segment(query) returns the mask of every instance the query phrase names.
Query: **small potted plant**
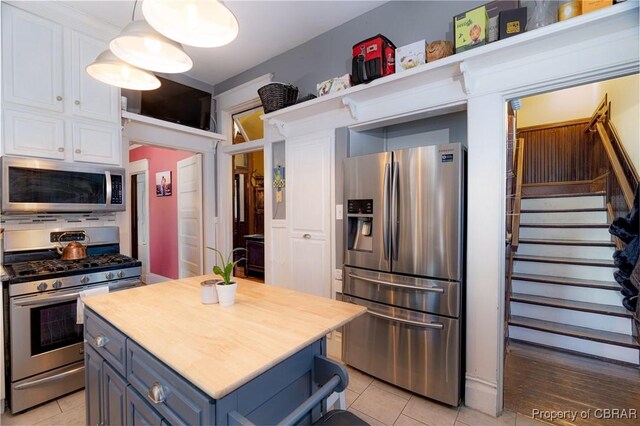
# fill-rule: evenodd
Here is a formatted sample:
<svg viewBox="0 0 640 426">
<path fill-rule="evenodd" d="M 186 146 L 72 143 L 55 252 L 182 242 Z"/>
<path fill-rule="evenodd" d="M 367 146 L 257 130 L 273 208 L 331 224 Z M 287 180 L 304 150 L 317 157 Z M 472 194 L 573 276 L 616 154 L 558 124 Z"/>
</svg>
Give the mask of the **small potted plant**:
<svg viewBox="0 0 640 426">
<path fill-rule="evenodd" d="M 209 246 L 208 248 L 216 252 L 220 261 L 219 265 L 217 261 L 212 271 L 223 279 L 217 282 L 216 287 L 219 304 L 222 306 L 229 306 L 234 305 L 237 286 L 236 282 L 231 280 L 233 271 L 236 265 L 245 259 L 243 258 L 233 261 L 233 252 L 245 250 L 244 248 L 237 248 L 232 250 L 225 259 L 222 253 L 218 250 Z"/>
</svg>

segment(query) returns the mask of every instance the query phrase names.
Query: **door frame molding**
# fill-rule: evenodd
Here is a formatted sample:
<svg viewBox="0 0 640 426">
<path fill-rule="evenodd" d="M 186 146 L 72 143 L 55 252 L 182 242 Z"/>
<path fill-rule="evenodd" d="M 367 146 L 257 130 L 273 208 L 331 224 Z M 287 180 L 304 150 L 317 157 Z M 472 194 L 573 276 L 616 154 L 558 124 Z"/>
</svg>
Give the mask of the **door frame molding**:
<svg viewBox="0 0 640 426">
<path fill-rule="evenodd" d="M 135 175 L 144 174 L 147 185 L 149 187 L 149 163 L 148 159 L 143 159 L 128 163 L 127 172 L 127 181 L 131 183 L 131 177 Z M 145 222 L 145 231 L 147 238 L 147 244 L 146 253 L 147 265 L 143 265 L 146 280 L 151 273 L 150 270 L 150 247 L 149 216 L 149 190 L 145 191 L 146 196 L 144 201 L 147 214 L 147 219 Z M 133 200 L 131 198 L 131 191 L 127 191 L 127 211 L 130 211 Z M 130 252 L 132 249 L 131 242 L 131 235 L 129 235 L 128 243 Z"/>
<path fill-rule="evenodd" d="M 218 132 L 226 137 L 226 141 L 217 148 L 217 200 L 216 247 L 224 253 L 230 252 L 233 247 L 233 220 L 232 213 L 233 197 L 232 184 L 233 166 L 232 162 L 234 154 L 245 153 L 264 149 L 265 176 L 270 168 L 270 162 L 267 158 L 271 155 L 270 144 L 266 142 L 266 138 L 237 145 L 233 145 L 233 124 L 232 115 L 262 105 L 257 94 L 257 89 L 272 81 L 274 75 L 269 73 L 213 97 L 217 103 L 217 120 L 219 127 Z M 268 229 L 270 225 L 270 212 L 266 211 L 269 203 L 265 201 L 265 284 L 269 282 L 270 272 L 269 257 L 267 248 Z M 266 175 L 265 178 L 265 188 L 268 184 Z M 265 199 L 266 201 L 268 195 L 265 189 Z"/>
</svg>

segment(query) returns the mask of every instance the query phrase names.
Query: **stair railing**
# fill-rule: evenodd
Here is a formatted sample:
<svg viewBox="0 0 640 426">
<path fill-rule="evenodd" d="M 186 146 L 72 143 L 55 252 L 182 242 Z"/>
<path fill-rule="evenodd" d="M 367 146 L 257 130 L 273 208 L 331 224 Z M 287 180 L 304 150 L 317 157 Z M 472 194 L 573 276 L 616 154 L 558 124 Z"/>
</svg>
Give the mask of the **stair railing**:
<svg viewBox="0 0 640 426">
<path fill-rule="evenodd" d="M 638 175 L 631 163 L 629 158 L 621 144 L 620 139 L 610 119 L 611 104 L 607 100 L 607 94 L 599 104 L 585 129 L 585 133 L 590 133 L 599 139 L 606 155 L 608 174 L 607 172 L 606 195 L 607 208 L 610 220 L 620 216 L 624 216 L 633 204 L 634 190 L 638 183 Z"/>
<path fill-rule="evenodd" d="M 513 253 L 517 251 L 519 243 L 519 237 L 521 208 L 522 192 L 524 160 L 524 150 L 525 144 L 524 139 L 516 139 L 516 164 L 514 170 L 516 180 L 514 198 L 514 206 L 512 220 L 512 232 L 511 245 Z"/>
</svg>

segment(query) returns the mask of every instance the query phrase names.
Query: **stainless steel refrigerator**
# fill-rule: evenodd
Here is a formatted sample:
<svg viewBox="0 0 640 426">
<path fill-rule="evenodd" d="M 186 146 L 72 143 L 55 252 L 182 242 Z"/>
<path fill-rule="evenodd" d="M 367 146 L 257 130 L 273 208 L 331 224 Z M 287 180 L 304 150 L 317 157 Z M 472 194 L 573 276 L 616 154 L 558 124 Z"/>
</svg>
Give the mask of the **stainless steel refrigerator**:
<svg viewBox="0 0 640 426">
<path fill-rule="evenodd" d="M 464 257 L 465 187 L 466 149 L 460 144 L 446 144 L 347 158 L 344 163 L 344 201 L 346 209 L 343 296 L 345 301 L 368 307 L 368 313 L 345 326 L 343 337 L 343 360 L 348 364 L 375 377 L 420 394 L 451 405 L 459 405 L 462 378 Z"/>
</svg>

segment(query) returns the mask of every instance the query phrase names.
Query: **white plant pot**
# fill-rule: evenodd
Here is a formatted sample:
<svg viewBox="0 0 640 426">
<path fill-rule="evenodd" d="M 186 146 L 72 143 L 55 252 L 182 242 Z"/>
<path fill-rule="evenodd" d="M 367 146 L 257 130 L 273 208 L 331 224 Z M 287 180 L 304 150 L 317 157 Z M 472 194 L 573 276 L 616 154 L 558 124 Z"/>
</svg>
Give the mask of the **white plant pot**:
<svg viewBox="0 0 640 426">
<path fill-rule="evenodd" d="M 218 296 L 217 292 L 216 287 L 218 280 L 208 280 L 201 282 L 201 303 L 206 304 L 213 304 L 218 303 Z"/>
<path fill-rule="evenodd" d="M 235 299 L 237 287 L 237 283 L 233 282 L 228 285 L 221 284 L 217 284 L 216 287 L 218 295 L 218 299 L 221 306 L 230 306 L 235 303 Z"/>
</svg>

